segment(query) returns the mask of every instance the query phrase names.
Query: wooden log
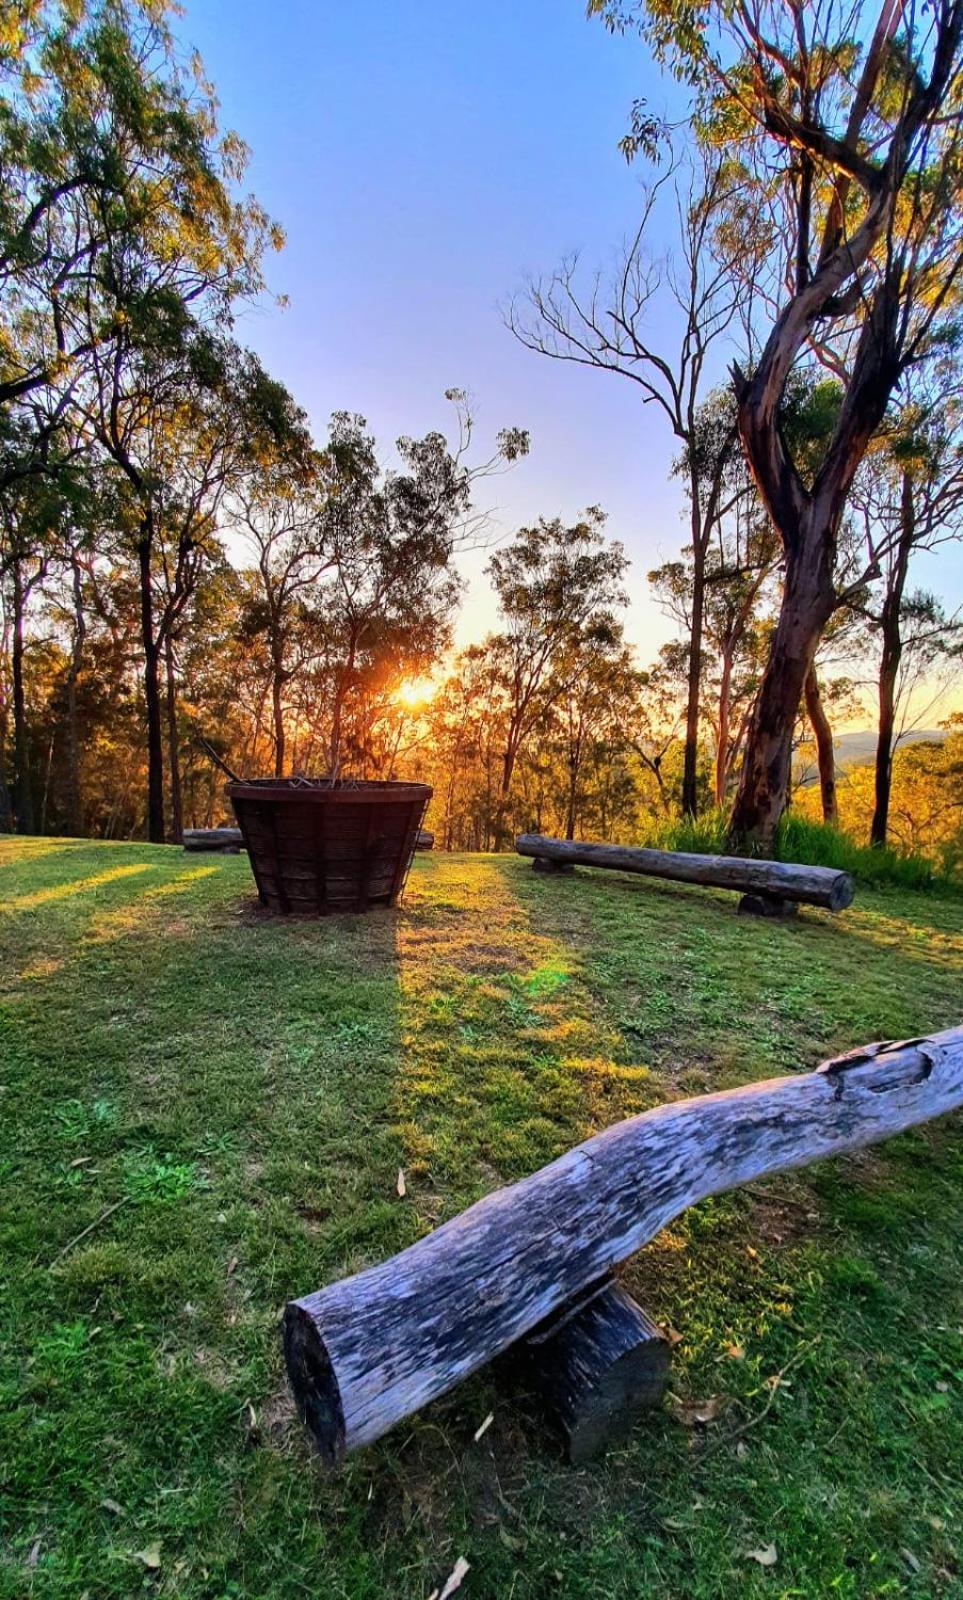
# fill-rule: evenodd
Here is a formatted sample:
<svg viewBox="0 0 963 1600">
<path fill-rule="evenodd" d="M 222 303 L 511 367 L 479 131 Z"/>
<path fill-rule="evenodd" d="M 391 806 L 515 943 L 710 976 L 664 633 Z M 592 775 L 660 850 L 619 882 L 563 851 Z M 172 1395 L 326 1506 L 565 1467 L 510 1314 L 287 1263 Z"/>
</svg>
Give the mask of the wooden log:
<svg viewBox="0 0 963 1600">
<path fill-rule="evenodd" d="M 243 838 L 239 828 L 227 827 L 205 829 L 184 829 L 183 834 L 183 848 L 187 853 L 207 852 L 238 853 L 243 846 Z"/>
<path fill-rule="evenodd" d="M 325 1461 L 334 1466 L 347 1451 L 375 1440 L 397 1422 L 446 1392 L 626 1260 L 690 1204 L 756 1179 L 860 1148 L 963 1105 L 963 1026 L 924 1039 L 869 1045 L 811 1071 L 658 1107 L 600 1133 L 526 1179 L 494 1192 L 391 1259 L 288 1304 L 284 1320 L 285 1355 L 296 1401 Z"/>
<path fill-rule="evenodd" d="M 578 1465 L 624 1437 L 642 1411 L 658 1406 L 666 1389 L 670 1360 L 670 1345 L 664 1334 L 621 1286 L 607 1279 L 571 1308 L 566 1308 L 516 1345 L 508 1357 L 513 1377 L 535 1396 L 551 1425 L 561 1433 L 569 1461 Z"/>
<path fill-rule="evenodd" d="M 783 918 L 796 915 L 798 911 L 798 902 L 769 894 L 754 893 L 742 895 L 737 908 L 739 915 L 753 915 L 768 918 Z"/>
<path fill-rule="evenodd" d="M 614 869 L 659 878 L 761 894 L 819 906 L 838 912 L 852 903 L 856 887 L 851 875 L 834 869 L 750 858 L 713 856 L 611 845 L 565 841 L 540 835 L 523 834 L 515 841 L 518 854 L 559 863 Z"/>
</svg>

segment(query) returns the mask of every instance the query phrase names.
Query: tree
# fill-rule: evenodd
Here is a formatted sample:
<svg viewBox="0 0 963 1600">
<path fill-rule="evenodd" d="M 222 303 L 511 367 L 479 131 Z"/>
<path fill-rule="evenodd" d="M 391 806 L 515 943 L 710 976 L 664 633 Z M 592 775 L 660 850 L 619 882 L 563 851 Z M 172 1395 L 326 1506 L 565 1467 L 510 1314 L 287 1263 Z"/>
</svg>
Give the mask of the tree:
<svg viewBox="0 0 963 1600">
<path fill-rule="evenodd" d="M 675 471 L 686 481 L 690 528 L 691 588 L 688 628 L 685 757 L 682 791 L 683 812 L 693 816 L 697 808 L 697 771 L 705 593 L 705 566 L 716 522 L 725 512 L 736 431 L 734 412 L 702 405 L 714 346 L 728 331 L 740 307 L 731 255 L 718 249 L 717 222 L 727 196 L 723 162 L 707 157 L 681 183 L 675 171 L 651 184 L 644 193 L 640 223 L 612 282 L 605 285 L 598 274 L 584 293 L 578 283 L 578 257 L 565 261 L 550 278 L 535 280 L 509 310 L 509 327 L 526 347 L 551 357 L 617 373 L 637 384 L 643 403 L 660 409 L 684 451 Z M 664 184 L 669 183 L 679 221 L 680 261 L 656 261 L 649 252 L 648 237 Z M 656 334 L 657 316 L 665 316 L 665 299 L 680 314 L 677 337 L 669 343 Z"/>
<path fill-rule="evenodd" d="M 503 627 L 490 643 L 498 665 L 505 709 L 505 734 L 495 833 L 495 849 L 503 849 L 508 836 L 508 812 L 514 771 L 520 750 L 533 731 L 569 690 L 578 670 L 579 648 L 612 636 L 612 610 L 627 603 L 622 586 L 627 563 L 621 544 L 605 542 L 603 513 L 593 506 L 579 522 L 566 526 L 558 519 L 521 529 L 512 542 L 493 555 L 487 569 L 498 597 Z"/>
<path fill-rule="evenodd" d="M 853 479 L 903 373 L 954 335 L 958 278 L 963 261 L 963 171 L 959 106 L 963 3 L 947 0 L 916 10 L 885 0 L 873 19 L 862 5 L 839 10 L 833 0 L 775 5 L 762 0 L 736 6 L 645 3 L 628 9 L 615 0 L 592 0 L 589 8 L 624 26 L 630 10 L 662 61 L 695 88 L 706 134 L 739 155 L 749 183 L 754 169 L 774 199 L 792 255 L 779 309 L 750 373 L 734 372 L 740 433 L 751 470 L 785 548 L 786 570 L 782 605 L 755 710 L 731 826 L 736 841 L 765 846 L 786 802 L 793 723 L 821 633 L 834 610 L 850 598 L 833 581 L 840 529 Z M 787 446 L 780 413 L 797 364 L 817 357 L 831 363 L 842 390 L 839 413 L 815 474 L 804 476 Z"/>
<path fill-rule="evenodd" d="M 440 432 L 396 441 L 402 470 L 383 471 L 363 418 L 337 412 L 325 447 L 330 470 L 319 544 L 328 554 L 331 572 L 320 599 L 320 641 L 316 681 L 326 713 L 326 769 L 337 776 L 346 755 L 347 720 L 354 714 L 348 747 L 357 764 L 370 760 L 377 690 L 397 688 L 405 678 L 422 676 L 433 667 L 450 640 L 450 624 L 460 585 L 451 565 L 453 554 L 477 541 L 485 521 L 471 509 L 474 484 L 526 454 L 529 440 L 521 429 L 505 429 L 497 435 L 495 454 L 481 464 L 469 465 L 473 426 L 462 392 L 450 390 L 459 420 L 459 437 L 453 450 Z"/>
<path fill-rule="evenodd" d="M 910 568 L 916 555 L 963 537 L 963 441 L 960 434 L 961 414 L 953 371 L 941 362 L 934 371 L 914 374 L 899 409 L 856 480 L 853 497 L 855 518 L 866 538 L 884 549 L 877 578 L 861 603 L 861 612 L 878 644 L 877 698 L 878 710 L 874 810 L 870 830 L 870 842 L 880 847 L 887 842 L 893 754 L 906 725 L 910 697 L 924 676 L 960 657 L 960 619 L 947 615 L 935 595 L 909 587 Z"/>
<path fill-rule="evenodd" d="M 731 771 L 742 747 L 760 678 L 760 648 L 768 633 L 758 613 L 769 597 L 781 558 L 779 542 L 748 473 L 735 429 L 735 403 L 730 391 L 714 391 L 696 413 L 692 442 L 674 469 L 680 474 L 694 465 L 713 513 L 705 531 L 707 538 L 701 561 L 703 664 L 701 676 L 702 720 L 715 730 L 715 758 L 712 791 L 715 804 L 721 808 L 726 802 Z M 691 639 L 694 601 L 699 588 L 696 552 L 688 545 L 679 558 L 647 574 L 665 612 L 676 622 L 684 638 Z M 688 675 L 691 651 L 663 650 L 663 670 Z M 719 493 L 711 494 L 712 483 L 720 485 Z"/>
<path fill-rule="evenodd" d="M 199 328 L 176 307 L 168 337 L 149 345 L 136 343 L 122 322 L 111 349 L 100 349 L 93 355 L 96 379 L 86 420 L 97 443 L 124 483 L 123 545 L 135 562 L 140 600 L 140 631 L 147 726 L 148 780 L 148 837 L 156 843 L 165 839 L 162 676 L 171 640 L 217 538 L 219 510 L 229 495 L 266 457 L 283 448 L 296 448 L 304 432 L 301 417 L 286 391 L 266 375 L 255 356 Z"/>
</svg>

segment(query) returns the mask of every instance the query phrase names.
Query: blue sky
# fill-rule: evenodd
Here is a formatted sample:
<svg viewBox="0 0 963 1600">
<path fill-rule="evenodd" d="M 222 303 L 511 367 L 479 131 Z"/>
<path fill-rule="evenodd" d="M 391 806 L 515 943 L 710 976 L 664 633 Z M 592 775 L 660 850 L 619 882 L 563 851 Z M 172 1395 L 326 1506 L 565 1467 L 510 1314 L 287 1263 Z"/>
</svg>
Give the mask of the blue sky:
<svg viewBox="0 0 963 1600">
<path fill-rule="evenodd" d="M 286 311 L 266 309 L 246 317 L 241 332 L 305 406 L 319 435 L 336 407 L 365 414 L 386 453 L 397 435 L 450 425 L 445 388 L 463 386 L 473 395 L 481 451 L 502 425 L 525 425 L 533 435 L 530 458 L 480 492 L 507 531 L 540 515 L 573 517 L 587 504 L 600 503 L 633 558 L 631 630 L 647 660 L 667 635 L 667 624 L 646 596 L 645 572 L 683 538 L 678 491 L 666 480 L 673 444 L 660 416 L 640 405 L 634 386 L 613 376 L 558 365 L 522 349 L 504 326 L 499 308 L 527 274 L 550 269 L 569 251 L 582 248 L 587 266 L 609 262 L 637 216 L 639 175 L 616 149 L 637 95 L 666 108 L 671 94 L 636 43 L 613 38 L 585 17 L 582 0 L 491 0 L 469 7 L 452 0 L 378 0 L 365 8 L 327 0 L 190 0 L 177 32 L 200 51 L 218 92 L 224 121 L 251 145 L 250 186 L 287 232 L 287 248 L 271 265 L 272 288 L 290 298 Z M 479 558 L 468 563 L 472 587 L 459 632 L 467 638 L 489 625 L 491 614 Z"/>
<path fill-rule="evenodd" d="M 574 518 L 585 505 L 601 504 L 632 558 L 630 633 L 647 663 L 671 630 L 647 593 L 646 570 L 676 553 L 685 536 L 679 491 L 667 474 L 676 449 L 661 412 L 641 405 L 634 384 L 526 352 L 505 328 L 500 308 L 528 274 L 549 271 L 567 252 L 581 250 L 586 268 L 609 265 L 637 220 L 640 170 L 627 166 L 617 147 L 636 97 L 678 118 L 684 105 L 635 39 L 614 38 L 585 17 L 583 0 L 375 0 L 366 6 L 330 0 L 188 0 L 177 33 L 200 51 L 220 97 L 223 120 L 251 146 L 249 185 L 287 233 L 287 248 L 270 265 L 271 286 L 290 300 L 284 312 L 267 306 L 245 316 L 240 332 L 304 405 L 320 438 L 333 409 L 357 410 L 367 418 L 388 458 L 395 437 L 450 426 L 444 390 L 461 386 L 473 395 L 481 453 L 505 424 L 531 429 L 532 455 L 507 475 L 482 487 L 480 499 L 506 532 L 541 515 Z M 464 564 L 469 586 L 458 638 L 476 638 L 495 620 L 481 555 Z M 957 601 L 963 597 L 963 556 L 958 549 L 921 563 L 916 577 Z"/>
</svg>

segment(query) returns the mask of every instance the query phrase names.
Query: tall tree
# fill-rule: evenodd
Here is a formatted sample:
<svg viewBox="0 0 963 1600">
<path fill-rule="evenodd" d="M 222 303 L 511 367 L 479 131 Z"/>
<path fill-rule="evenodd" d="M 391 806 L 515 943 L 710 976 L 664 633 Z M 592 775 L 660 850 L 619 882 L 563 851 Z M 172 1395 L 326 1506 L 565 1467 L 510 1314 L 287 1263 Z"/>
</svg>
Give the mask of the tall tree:
<svg viewBox="0 0 963 1600">
<path fill-rule="evenodd" d="M 793 722 L 821 634 L 832 612 L 850 597 L 836 588 L 835 569 L 840 529 L 855 473 L 883 419 L 901 374 L 954 334 L 959 273 L 963 264 L 963 133 L 959 120 L 963 2 L 951 0 L 913 9 L 898 1 L 840 7 L 836 0 L 687 4 L 590 0 L 590 7 L 618 26 L 632 14 L 661 60 L 696 89 L 702 126 L 761 177 L 775 200 L 792 257 L 779 308 L 750 373 L 735 372 L 740 434 L 753 475 L 785 547 L 786 567 L 783 601 L 753 719 L 731 827 L 737 841 L 765 846 L 787 800 Z M 814 351 L 832 362 L 843 393 L 836 423 L 814 475 L 803 475 L 783 435 L 782 407 L 793 372 Z"/>
<path fill-rule="evenodd" d="M 878 709 L 875 763 L 875 803 L 870 832 L 871 843 L 880 847 L 887 843 L 893 757 L 908 712 L 911 692 L 921 687 L 920 677 L 959 656 L 959 619 L 948 616 L 934 595 L 909 587 L 911 568 L 919 554 L 963 537 L 963 445 L 960 400 L 952 374 L 941 362 L 933 372 L 915 374 L 890 427 L 886 430 L 856 480 L 853 497 L 854 519 L 866 538 L 884 547 L 877 578 L 867 591 L 860 608 L 878 645 L 877 696 Z"/>
<path fill-rule="evenodd" d="M 528 436 L 519 429 L 504 429 L 497 437 L 495 453 L 485 462 L 470 463 L 472 424 L 460 391 L 448 391 L 459 417 L 459 438 L 452 448 L 440 432 L 396 441 L 401 469 L 384 471 L 377 460 L 375 442 L 361 417 L 336 413 L 325 450 L 330 472 L 321 527 L 321 545 L 330 559 L 330 575 L 321 599 L 321 639 L 317 681 L 326 718 L 326 762 L 329 773 L 339 773 L 347 751 L 361 767 L 370 759 L 371 713 L 380 687 L 394 687 L 431 669 L 448 644 L 459 582 L 451 564 L 454 553 L 476 541 L 483 520 L 471 509 L 474 484 L 528 452 Z"/>
<path fill-rule="evenodd" d="M 728 198 L 724 162 L 712 157 L 697 162 L 685 178 L 675 171 L 649 185 L 643 195 L 642 214 L 636 232 L 611 283 L 598 276 L 585 290 L 579 284 L 578 257 L 568 259 L 547 279 L 536 279 L 512 305 L 508 320 L 512 331 L 526 347 L 554 358 L 620 374 L 635 384 L 643 402 L 660 410 L 683 449 L 677 472 L 686 483 L 690 530 L 691 588 L 688 629 L 685 753 L 682 793 L 683 811 L 694 816 L 697 806 L 697 772 L 702 668 L 706 563 L 717 519 L 724 514 L 736 432 L 734 410 L 704 406 L 715 346 L 727 334 L 739 311 L 738 283 L 731 252 L 720 248 L 719 218 Z M 679 220 L 679 259 L 657 259 L 648 240 L 666 190 Z M 655 131 L 644 124 L 632 141 L 649 147 Z"/>
<path fill-rule="evenodd" d="M 521 529 L 512 542 L 492 556 L 488 569 L 499 603 L 503 627 L 490 643 L 497 659 L 505 707 L 505 728 L 495 834 L 495 850 L 504 849 L 508 837 L 509 807 L 513 777 L 520 750 L 535 728 L 568 692 L 578 669 L 578 649 L 612 634 L 614 610 L 627 603 L 622 582 L 628 565 L 621 544 L 605 540 L 603 512 L 593 507 L 577 522 L 567 526 L 557 519 Z"/>
</svg>

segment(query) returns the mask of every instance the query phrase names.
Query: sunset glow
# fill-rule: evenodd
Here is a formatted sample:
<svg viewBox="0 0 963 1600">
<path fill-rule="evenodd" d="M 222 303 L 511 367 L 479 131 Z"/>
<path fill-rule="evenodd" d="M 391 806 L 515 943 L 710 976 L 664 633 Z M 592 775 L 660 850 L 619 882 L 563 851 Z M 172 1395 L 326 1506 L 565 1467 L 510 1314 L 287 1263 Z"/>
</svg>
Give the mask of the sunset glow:
<svg viewBox="0 0 963 1600">
<path fill-rule="evenodd" d="M 403 681 L 394 694 L 395 701 L 409 709 L 416 709 L 428 703 L 433 697 L 436 691 L 436 685 L 430 677 Z"/>
</svg>

